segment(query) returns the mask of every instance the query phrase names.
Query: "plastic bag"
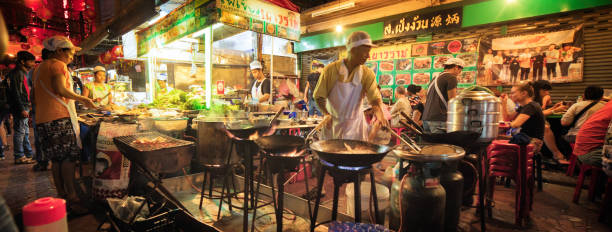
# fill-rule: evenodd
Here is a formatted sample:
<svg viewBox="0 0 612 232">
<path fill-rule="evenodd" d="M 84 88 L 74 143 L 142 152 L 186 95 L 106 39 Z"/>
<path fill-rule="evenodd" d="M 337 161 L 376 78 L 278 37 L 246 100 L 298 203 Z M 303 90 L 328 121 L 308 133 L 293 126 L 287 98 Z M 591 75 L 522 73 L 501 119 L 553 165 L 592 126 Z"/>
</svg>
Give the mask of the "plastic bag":
<svg viewBox="0 0 612 232">
<path fill-rule="evenodd" d="M 126 223 L 129 223 L 140 206 L 144 203 L 145 199 L 144 197 L 136 196 L 127 196 L 122 199 L 116 198 L 108 198 L 106 199 L 112 212 L 113 212 L 114 216 Z M 141 210 L 136 217 L 135 221 L 139 221 L 147 219 L 146 218 L 149 214 L 149 209 L 147 204 L 145 203 Z"/>
</svg>

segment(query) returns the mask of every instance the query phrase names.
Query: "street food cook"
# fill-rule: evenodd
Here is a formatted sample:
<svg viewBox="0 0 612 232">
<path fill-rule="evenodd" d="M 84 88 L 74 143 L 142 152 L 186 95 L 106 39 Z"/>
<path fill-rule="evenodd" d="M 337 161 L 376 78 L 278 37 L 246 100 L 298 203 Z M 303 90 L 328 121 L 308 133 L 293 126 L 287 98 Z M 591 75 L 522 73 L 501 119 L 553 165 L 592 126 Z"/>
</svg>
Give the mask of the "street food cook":
<svg viewBox="0 0 612 232">
<path fill-rule="evenodd" d="M 349 35 L 346 46 L 348 51 L 347 58 L 334 62 L 326 66 L 316 87 L 314 93 L 314 97 L 322 112 L 325 116 L 327 124 L 323 129 L 322 134 L 322 139 L 349 139 L 366 141 L 367 137 L 367 126 L 363 112 L 362 103 L 364 96 L 375 111 L 376 118 L 383 119 L 385 118 L 382 111 L 382 99 L 376 83 L 376 79 L 374 74 L 371 69 L 367 68 L 364 64 L 369 57 L 370 49 L 375 46 L 366 32 L 358 31 Z M 381 123 L 388 127 L 387 120 L 380 120 Z"/>
<path fill-rule="evenodd" d="M 260 61 L 254 61 L 250 63 L 251 73 L 255 79 L 251 85 L 250 91 L 253 103 L 262 103 L 268 101 L 270 97 L 270 80 L 264 76 L 263 71 L 263 67 Z"/>
<path fill-rule="evenodd" d="M 97 106 L 104 106 L 112 104 L 112 98 L 111 89 L 110 85 L 104 83 L 106 80 L 106 69 L 101 66 L 96 66 L 94 69 L 94 82 L 86 84 L 83 92 L 83 96 L 87 97 L 93 101 Z"/>
</svg>

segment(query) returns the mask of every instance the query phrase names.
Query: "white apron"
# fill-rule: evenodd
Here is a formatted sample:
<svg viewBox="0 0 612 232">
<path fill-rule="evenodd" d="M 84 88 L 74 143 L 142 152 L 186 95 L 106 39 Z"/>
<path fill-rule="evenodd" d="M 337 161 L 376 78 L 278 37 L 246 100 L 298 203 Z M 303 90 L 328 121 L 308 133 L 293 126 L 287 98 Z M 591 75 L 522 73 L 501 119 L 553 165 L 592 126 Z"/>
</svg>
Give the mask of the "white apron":
<svg viewBox="0 0 612 232">
<path fill-rule="evenodd" d="M 331 91 L 328 97 L 326 106 L 332 117 L 332 128 L 323 127 L 322 132 L 322 139 L 326 140 L 333 139 L 345 139 L 367 141 L 367 125 L 362 106 L 362 96 L 361 98 L 362 86 L 361 81 L 363 70 L 363 66 L 357 67 L 352 81 L 347 83 L 343 82 L 338 79 Z M 343 80 L 348 78 L 349 73 L 343 61 L 340 67 L 338 73 Z"/>
<path fill-rule="evenodd" d="M 38 81 L 43 90 L 65 107 L 69 114 L 71 123 L 75 134 L 76 136 L 77 144 L 81 149 L 82 147 L 82 143 L 80 137 L 80 127 L 78 122 L 75 104 L 75 101 L 71 99 L 66 103 L 49 90 L 42 81 L 39 81 L 38 74 L 38 71 L 35 76 L 37 78 L 33 81 Z M 64 75 L 67 77 L 65 78 L 70 78 L 69 81 L 70 85 L 69 89 L 72 90 L 73 88 L 73 83 L 72 79 L 68 76 Z"/>
<path fill-rule="evenodd" d="M 263 96 L 262 87 L 265 80 L 265 79 L 261 82 L 259 83 L 259 87 L 256 79 L 251 90 L 252 101 L 255 103 L 258 103 L 260 98 Z"/>
</svg>

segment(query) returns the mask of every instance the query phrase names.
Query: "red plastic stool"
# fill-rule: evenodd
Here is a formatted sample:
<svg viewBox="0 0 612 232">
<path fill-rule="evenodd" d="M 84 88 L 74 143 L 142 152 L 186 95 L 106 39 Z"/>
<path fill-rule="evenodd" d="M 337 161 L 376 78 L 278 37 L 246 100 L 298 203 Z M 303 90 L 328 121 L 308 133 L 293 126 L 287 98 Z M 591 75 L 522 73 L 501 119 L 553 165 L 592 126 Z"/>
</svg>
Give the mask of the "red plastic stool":
<svg viewBox="0 0 612 232">
<path fill-rule="evenodd" d="M 511 144 L 506 140 L 495 140 L 487 149 L 487 157 L 489 161 L 489 184 L 488 188 L 489 194 L 488 201 L 493 201 L 495 182 L 496 177 L 507 177 L 514 180 L 517 187 L 515 193 L 515 224 L 521 225 L 524 218 L 528 217 L 533 203 L 533 190 L 535 182 L 534 177 L 534 167 L 533 169 L 534 160 L 533 145 L 521 146 L 515 144 Z M 492 215 L 492 210 L 489 206 L 488 212 L 490 218 Z"/>
<path fill-rule="evenodd" d="M 588 195 L 588 200 L 594 201 L 595 193 L 595 188 L 597 184 L 599 177 L 602 173 L 602 168 L 586 164 L 583 164 L 579 166 L 580 170 L 578 178 L 573 197 L 573 202 L 577 204 L 579 200 L 581 192 L 584 182 L 586 172 L 591 171 L 591 179 L 589 184 Z"/>
<path fill-rule="evenodd" d="M 566 173 L 567 176 L 573 176 L 574 174 L 575 169 L 577 162 L 577 156 L 573 154 L 574 146 L 575 148 L 575 143 L 570 143 L 570 146 L 572 150 L 572 155 L 571 153 L 569 163 Z"/>
</svg>

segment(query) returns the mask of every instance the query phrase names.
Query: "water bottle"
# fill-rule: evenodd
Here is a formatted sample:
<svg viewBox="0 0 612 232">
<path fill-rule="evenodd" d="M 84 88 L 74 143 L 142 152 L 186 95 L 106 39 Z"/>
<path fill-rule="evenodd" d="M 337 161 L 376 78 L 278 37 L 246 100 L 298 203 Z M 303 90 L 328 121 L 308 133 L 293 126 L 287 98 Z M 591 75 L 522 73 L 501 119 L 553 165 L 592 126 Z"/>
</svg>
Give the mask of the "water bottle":
<svg viewBox="0 0 612 232">
<path fill-rule="evenodd" d="M 22 212 L 23 221 L 26 232 L 68 232 L 68 227 L 67 222 L 65 200 L 51 197 L 45 197 L 36 200 L 23 207 Z"/>
</svg>

